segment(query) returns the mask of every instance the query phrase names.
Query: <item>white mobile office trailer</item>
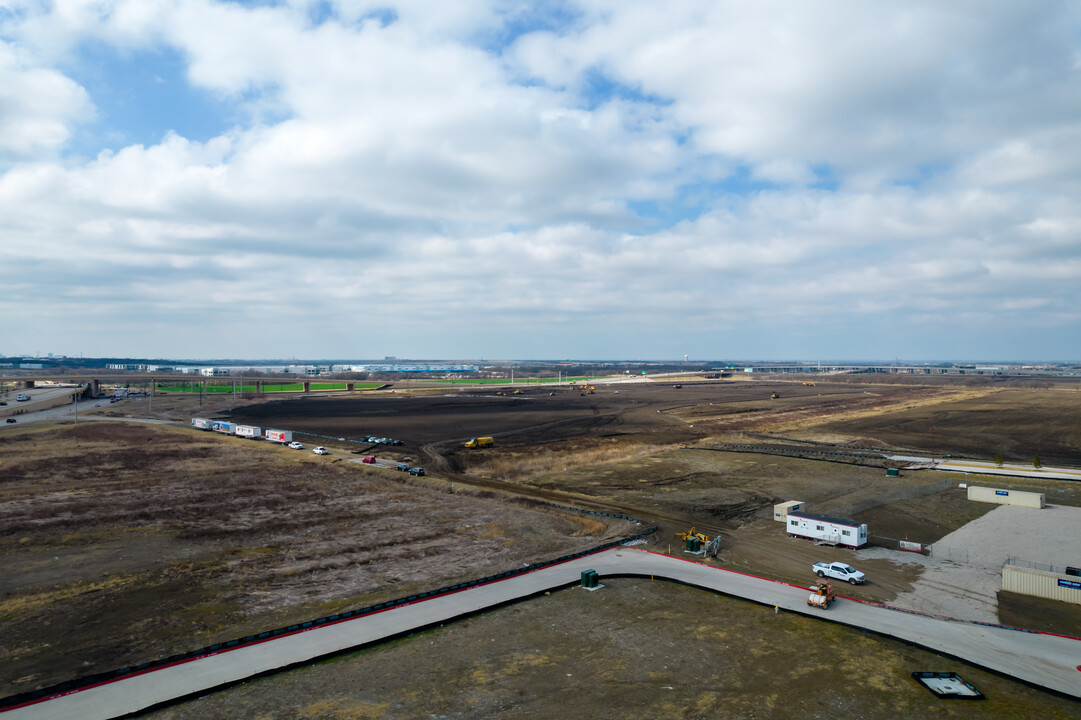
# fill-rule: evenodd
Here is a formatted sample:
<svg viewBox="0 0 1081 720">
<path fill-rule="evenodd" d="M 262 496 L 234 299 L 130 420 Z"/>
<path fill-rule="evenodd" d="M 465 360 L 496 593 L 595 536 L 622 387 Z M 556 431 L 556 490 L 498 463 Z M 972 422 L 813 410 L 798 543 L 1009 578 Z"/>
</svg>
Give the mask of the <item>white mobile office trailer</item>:
<svg viewBox="0 0 1081 720">
<path fill-rule="evenodd" d="M 191 422 L 194 427 L 199 429 L 208 430 L 212 429 L 212 421 L 208 419 L 200 418 L 192 418 Z"/>
<path fill-rule="evenodd" d="M 787 511 L 787 533 L 792 536 L 808 538 L 825 543 L 855 548 L 861 547 L 867 543 L 868 533 L 866 525 L 855 521 L 798 511 Z"/>
<path fill-rule="evenodd" d="M 265 432 L 265 437 L 267 441 L 282 443 L 287 443 L 292 441 L 292 431 L 285 430 L 267 429 Z"/>
</svg>

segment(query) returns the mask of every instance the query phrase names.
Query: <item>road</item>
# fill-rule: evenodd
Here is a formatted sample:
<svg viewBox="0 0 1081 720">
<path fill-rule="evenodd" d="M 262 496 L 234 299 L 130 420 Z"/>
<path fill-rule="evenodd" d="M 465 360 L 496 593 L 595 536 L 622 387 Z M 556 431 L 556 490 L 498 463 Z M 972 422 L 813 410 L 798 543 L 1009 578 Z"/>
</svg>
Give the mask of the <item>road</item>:
<svg viewBox="0 0 1081 720">
<path fill-rule="evenodd" d="M 942 471 L 1048 479 L 1081 480 L 1081 470 L 1074 468 L 1049 467 L 1043 466 L 1037 468 L 1030 464 L 1002 463 L 964 459 L 942 459 L 936 460 L 932 457 L 908 455 L 888 455 L 886 459 L 910 464 L 909 468 L 930 469 Z"/>
<path fill-rule="evenodd" d="M 650 577 L 673 580 L 790 611 L 861 628 L 965 660 L 969 663 L 1074 697 L 1081 698 L 1081 640 L 916 614 L 840 597 L 828 611 L 807 607 L 808 589 L 767 580 L 653 552 L 621 547 L 492 583 L 407 604 L 362 617 L 316 627 L 225 652 L 221 652 L 0 713 L 5 720 L 50 720 L 55 719 L 108 720 L 254 676 L 448 621 L 498 605 L 577 583 L 583 570 L 595 569 L 603 579 L 612 576 Z"/>
</svg>

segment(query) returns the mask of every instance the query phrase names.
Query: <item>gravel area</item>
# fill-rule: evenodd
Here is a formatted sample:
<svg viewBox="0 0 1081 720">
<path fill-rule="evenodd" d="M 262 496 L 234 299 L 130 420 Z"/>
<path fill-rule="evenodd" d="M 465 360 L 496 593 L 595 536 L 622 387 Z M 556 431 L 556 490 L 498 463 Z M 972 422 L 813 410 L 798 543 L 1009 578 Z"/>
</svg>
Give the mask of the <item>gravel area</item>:
<svg viewBox="0 0 1081 720">
<path fill-rule="evenodd" d="M 1042 510 L 1010 506 L 1002 506 L 973 521 L 935 543 L 933 557 L 875 548 L 860 552 L 862 557 L 883 557 L 898 563 L 923 565 L 925 569 L 911 591 L 899 595 L 891 604 L 923 612 L 985 622 L 998 623 L 997 593 L 1001 588 L 1001 566 L 1009 558 L 1052 566 L 1081 565 L 1081 507 L 1049 506 Z"/>
</svg>

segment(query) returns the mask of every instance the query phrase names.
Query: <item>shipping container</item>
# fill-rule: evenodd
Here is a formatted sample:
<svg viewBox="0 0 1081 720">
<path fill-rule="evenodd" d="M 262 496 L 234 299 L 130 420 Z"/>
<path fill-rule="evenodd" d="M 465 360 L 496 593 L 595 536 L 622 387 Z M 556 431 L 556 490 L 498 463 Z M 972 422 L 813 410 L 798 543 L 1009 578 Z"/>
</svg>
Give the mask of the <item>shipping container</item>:
<svg viewBox="0 0 1081 720">
<path fill-rule="evenodd" d="M 200 429 L 204 430 L 208 430 L 212 429 L 213 424 L 211 420 L 202 418 L 192 418 L 191 422 L 194 427 Z"/>
<path fill-rule="evenodd" d="M 211 429 L 214 431 L 232 435 L 236 426 L 232 423 L 227 421 L 218 421 L 216 420 L 212 422 Z"/>
<path fill-rule="evenodd" d="M 1043 493 L 977 486 L 967 486 L 967 498 L 972 501 L 1014 505 L 1038 509 L 1045 508 L 1045 497 Z"/>
<path fill-rule="evenodd" d="M 802 501 L 788 501 L 774 506 L 774 520 L 787 523 L 787 517 L 789 512 L 802 510 L 805 509 L 805 503 Z"/>
<path fill-rule="evenodd" d="M 789 535 L 807 538 L 831 544 L 855 548 L 861 547 L 867 543 L 868 533 L 866 524 L 859 523 L 851 520 L 820 515 L 798 511 L 788 511 L 787 530 Z"/>
<path fill-rule="evenodd" d="M 272 442 L 286 443 L 291 442 L 293 438 L 292 435 L 292 431 L 283 430 L 267 429 L 265 432 L 265 439 Z"/>
<path fill-rule="evenodd" d="M 234 434 L 240 437 L 255 439 L 259 439 L 262 434 L 261 428 L 256 426 L 237 425 L 234 430 Z"/>
</svg>

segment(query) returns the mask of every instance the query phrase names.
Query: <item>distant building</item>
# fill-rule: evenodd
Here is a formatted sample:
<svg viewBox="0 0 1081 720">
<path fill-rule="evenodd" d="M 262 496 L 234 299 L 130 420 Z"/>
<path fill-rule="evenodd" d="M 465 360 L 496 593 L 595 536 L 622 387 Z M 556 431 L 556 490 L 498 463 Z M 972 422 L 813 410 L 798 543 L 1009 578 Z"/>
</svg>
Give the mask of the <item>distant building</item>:
<svg viewBox="0 0 1081 720">
<path fill-rule="evenodd" d="M 370 364 L 343 366 L 334 366 L 348 372 L 375 372 L 398 373 L 442 373 L 475 372 L 479 371 L 479 366 L 475 365 L 447 364 Z"/>
</svg>

